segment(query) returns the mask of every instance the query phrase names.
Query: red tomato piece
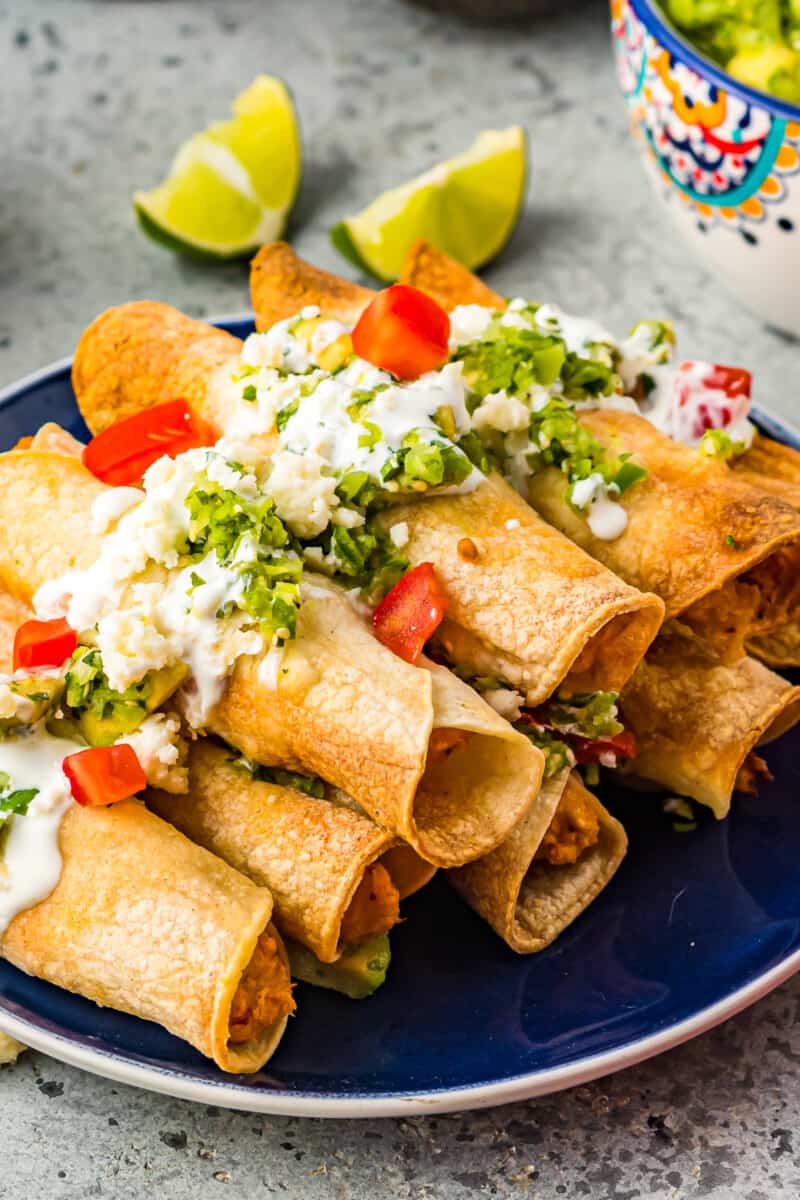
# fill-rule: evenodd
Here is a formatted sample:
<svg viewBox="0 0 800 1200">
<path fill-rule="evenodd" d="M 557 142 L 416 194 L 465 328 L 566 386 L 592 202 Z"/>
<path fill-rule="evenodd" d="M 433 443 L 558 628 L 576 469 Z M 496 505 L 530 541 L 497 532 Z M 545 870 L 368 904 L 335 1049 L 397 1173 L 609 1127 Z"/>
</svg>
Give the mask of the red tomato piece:
<svg viewBox="0 0 800 1200">
<path fill-rule="evenodd" d="M 32 620 L 25 622 L 17 629 L 14 640 L 13 657 L 13 671 L 48 666 L 60 666 L 75 650 L 77 643 L 77 635 L 64 618 L 46 621 Z"/>
<path fill-rule="evenodd" d="M 174 457 L 190 449 L 213 444 L 216 439 L 210 426 L 193 412 L 184 400 L 179 399 L 164 403 L 122 419 L 91 440 L 83 452 L 83 463 L 96 477 L 113 486 L 139 485 L 147 468 L 164 455 Z"/>
<path fill-rule="evenodd" d="M 428 639 L 441 623 L 448 605 L 447 597 L 436 574 L 433 564 L 425 562 L 410 570 L 389 592 L 372 615 L 376 635 L 381 642 L 401 658 L 412 664 L 417 662 Z"/>
<path fill-rule="evenodd" d="M 447 360 L 450 331 L 449 316 L 439 304 L 419 289 L 406 285 L 396 284 L 378 294 L 362 314 L 352 334 L 353 348 L 359 357 L 389 372 L 399 379 L 410 380 L 439 367 Z"/>
<path fill-rule="evenodd" d="M 124 742 L 113 746 L 90 748 L 68 756 L 63 761 L 62 768 L 70 783 L 73 796 L 77 803 L 83 806 L 109 805 L 137 794 L 146 787 L 146 777 L 136 754 L 132 747 Z"/>
<path fill-rule="evenodd" d="M 638 750 L 634 736 L 630 731 L 624 730 L 610 738 L 588 739 L 569 734 L 568 741 L 575 755 L 576 761 L 581 764 L 600 763 L 603 755 L 612 754 L 618 759 L 636 757 Z"/>
<path fill-rule="evenodd" d="M 752 379 L 751 373 L 744 368 L 734 367 L 714 363 L 704 381 L 708 387 L 722 391 L 731 398 L 742 396 L 751 397 Z"/>
</svg>

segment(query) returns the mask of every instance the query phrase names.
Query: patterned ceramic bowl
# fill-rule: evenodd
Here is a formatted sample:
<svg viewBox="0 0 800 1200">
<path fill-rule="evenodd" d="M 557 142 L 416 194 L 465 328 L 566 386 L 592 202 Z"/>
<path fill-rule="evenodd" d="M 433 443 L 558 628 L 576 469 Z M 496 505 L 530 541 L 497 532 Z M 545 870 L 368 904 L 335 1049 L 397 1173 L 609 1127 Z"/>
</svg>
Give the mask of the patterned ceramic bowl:
<svg viewBox="0 0 800 1200">
<path fill-rule="evenodd" d="M 744 304 L 769 323 L 800 337 L 800 106 L 791 105 L 739 83 L 701 54 L 673 29 L 654 0 L 611 0 L 612 30 L 619 83 L 628 105 L 632 129 L 653 182 L 699 257 Z"/>
</svg>

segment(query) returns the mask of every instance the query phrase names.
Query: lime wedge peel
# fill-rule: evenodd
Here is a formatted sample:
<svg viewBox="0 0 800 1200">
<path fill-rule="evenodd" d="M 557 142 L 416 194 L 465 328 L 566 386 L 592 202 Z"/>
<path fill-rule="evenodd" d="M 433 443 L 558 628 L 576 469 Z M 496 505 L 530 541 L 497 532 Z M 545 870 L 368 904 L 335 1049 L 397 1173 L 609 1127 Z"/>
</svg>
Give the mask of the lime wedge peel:
<svg viewBox="0 0 800 1200">
<path fill-rule="evenodd" d="M 199 258 L 230 259 L 247 256 L 264 243 L 282 237 L 300 183 L 301 151 L 297 118 L 289 92 L 281 80 L 261 75 L 233 102 L 234 119 L 212 124 L 207 131 L 195 135 L 178 149 L 166 180 L 152 190 L 134 195 L 134 209 L 139 223 L 148 236 L 174 250 Z"/>
<path fill-rule="evenodd" d="M 423 238 L 473 270 L 485 264 L 501 250 L 513 232 L 525 198 L 527 178 L 527 137 L 519 125 L 503 130 L 485 130 L 467 151 L 435 166 L 405 184 L 385 192 L 359 214 L 344 219 L 330 231 L 333 245 L 359 268 L 388 283 L 397 278 L 408 250 L 417 238 Z"/>
</svg>

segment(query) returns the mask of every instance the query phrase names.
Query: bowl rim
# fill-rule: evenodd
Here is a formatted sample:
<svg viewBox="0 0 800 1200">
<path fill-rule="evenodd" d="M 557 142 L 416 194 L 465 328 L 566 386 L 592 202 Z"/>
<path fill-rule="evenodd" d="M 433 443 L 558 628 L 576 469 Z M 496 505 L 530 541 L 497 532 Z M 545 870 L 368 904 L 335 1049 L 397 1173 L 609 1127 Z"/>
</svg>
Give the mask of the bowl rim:
<svg viewBox="0 0 800 1200">
<path fill-rule="evenodd" d="M 712 60 L 700 52 L 671 22 L 657 0 L 629 0 L 630 7 L 651 33 L 657 32 L 660 39 L 669 50 L 685 61 L 699 73 L 708 77 L 725 91 L 733 93 L 750 104 L 766 109 L 785 120 L 800 123 L 800 104 L 792 104 L 737 80 Z"/>
</svg>

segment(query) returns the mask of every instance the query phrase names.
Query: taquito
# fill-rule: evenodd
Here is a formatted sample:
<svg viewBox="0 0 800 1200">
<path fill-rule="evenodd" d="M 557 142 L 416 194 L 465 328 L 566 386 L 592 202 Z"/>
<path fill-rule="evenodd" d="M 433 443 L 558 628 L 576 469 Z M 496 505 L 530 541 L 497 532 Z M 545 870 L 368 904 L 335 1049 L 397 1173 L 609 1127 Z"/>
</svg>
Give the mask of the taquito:
<svg viewBox="0 0 800 1200">
<path fill-rule="evenodd" d="M 47 899 L 14 917 L 0 940 L 0 954 L 19 969 L 94 1001 L 160 1024 L 230 1072 L 255 1072 L 265 1064 L 280 1040 L 292 1007 L 287 959 L 278 933 L 271 924 L 272 896 L 134 801 L 125 801 L 106 808 L 70 807 L 62 820 L 59 842 L 63 863 L 60 881 Z"/>
<path fill-rule="evenodd" d="M 720 664 L 700 640 L 673 631 L 660 635 L 620 697 L 620 708 L 627 728 L 636 736 L 639 754 L 622 768 L 622 773 L 654 782 L 674 793 L 690 797 L 711 808 L 717 818 L 727 816 L 734 790 L 753 791 L 759 775 L 768 774 L 755 749 L 778 737 L 800 719 L 800 689 L 748 656 L 731 665 Z"/>
<path fill-rule="evenodd" d="M 611 454 L 631 453 L 648 474 L 618 500 L 627 513 L 627 527 L 610 541 L 594 536 L 587 520 L 567 503 L 564 474 L 553 466 L 534 473 L 528 481 L 528 500 L 548 522 L 635 587 L 657 593 L 666 603 L 666 619 L 677 617 L 709 641 L 728 662 L 743 656 L 746 639 L 768 635 L 796 622 L 800 602 L 800 516 L 787 501 L 697 451 L 674 441 L 637 413 L 600 409 L 581 413 L 579 422 Z M 432 295 L 447 311 L 469 302 L 505 309 L 506 300 L 490 290 L 459 264 L 425 243 L 418 243 L 410 252 L 400 279 Z"/>
<path fill-rule="evenodd" d="M 800 451 L 756 432 L 753 442 L 745 453 L 733 459 L 731 466 L 736 473 L 762 489 L 791 503 L 795 509 L 800 510 Z M 748 650 L 771 667 L 800 667 L 800 620 L 770 634 L 749 639 Z"/>
<path fill-rule="evenodd" d="M 457 866 L 498 846 L 527 810 L 536 795 L 543 766 L 542 755 L 459 679 L 440 667 L 414 668 L 382 646 L 336 587 L 323 577 L 306 585 L 308 595 L 298 615 L 298 637 L 288 644 L 275 687 L 264 681 L 261 655 L 240 656 L 206 726 L 254 761 L 319 775 L 354 797 L 377 823 L 408 842 L 424 858 L 438 866 Z M 0 584 L 28 604 L 41 584 L 90 565 L 99 555 L 102 538 L 90 529 L 91 504 L 108 489 L 73 456 L 25 448 L 0 456 Z"/>
<path fill-rule="evenodd" d="M 335 962 L 346 945 L 356 944 L 373 935 L 386 932 L 399 920 L 398 905 L 401 890 L 407 892 L 410 878 L 401 858 L 397 886 L 393 877 L 391 852 L 399 841 L 362 814 L 328 799 L 306 795 L 292 788 L 252 779 L 234 765 L 230 751 L 205 738 L 192 743 L 189 755 L 189 798 L 153 790 L 147 794 L 147 805 L 187 835 L 257 883 L 270 889 L 275 902 L 274 919 L 281 933 L 305 944 L 323 962 Z M 413 877 L 414 886 L 420 881 L 418 871 Z"/>
<path fill-rule="evenodd" d="M 406 523 L 409 538 L 402 551 L 413 564 L 432 560 L 447 591 L 450 608 L 439 634 L 451 660 L 467 675 L 497 674 L 524 691 L 531 704 L 542 702 L 560 686 L 566 693 L 619 689 L 632 672 L 658 630 L 664 613 L 659 599 L 631 588 L 547 525 L 500 478 L 492 478 L 467 495 L 440 496 L 392 506 L 385 523 Z M 100 316 L 83 334 L 75 356 L 72 381 L 83 416 L 94 433 L 120 418 L 172 396 L 184 396 L 219 435 L 231 426 L 241 403 L 241 386 L 231 383 L 242 344 L 228 334 L 219 335 L 165 305 L 144 302 L 122 305 Z M 297 304 L 318 303 L 328 315 L 350 315 L 371 293 L 312 269 L 279 245 L 280 262 L 274 287 L 280 290 L 281 316 L 294 314 Z M 254 264 L 254 279 L 263 279 L 266 249 Z M 284 268 L 289 254 L 295 275 Z M 472 542 L 468 558 L 464 552 L 465 539 Z M 268 320 L 278 318 L 271 308 Z"/>
<path fill-rule="evenodd" d="M 272 895 L 181 835 L 135 800 L 104 808 L 69 807 L 58 833 L 63 872 L 54 892 L 36 906 L 17 915 L 0 936 L 0 954 L 22 970 L 102 1004 L 160 1024 L 231 1072 L 257 1072 L 274 1052 L 293 1008 L 285 950 L 272 922 Z M 6 592 L 0 592 L 0 670 L 11 671 L 14 634 L 19 624 L 30 617 L 30 609 Z"/>
<path fill-rule="evenodd" d="M 565 770 L 545 781 L 541 791 L 547 802 L 530 813 L 495 852 L 475 862 L 447 873 L 448 879 L 469 905 L 485 919 L 512 950 L 527 954 L 545 949 L 587 907 L 613 877 L 627 850 L 627 837 L 623 827 L 583 785 L 578 773 Z"/>
</svg>

